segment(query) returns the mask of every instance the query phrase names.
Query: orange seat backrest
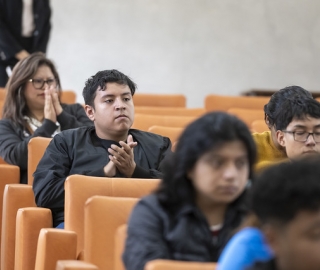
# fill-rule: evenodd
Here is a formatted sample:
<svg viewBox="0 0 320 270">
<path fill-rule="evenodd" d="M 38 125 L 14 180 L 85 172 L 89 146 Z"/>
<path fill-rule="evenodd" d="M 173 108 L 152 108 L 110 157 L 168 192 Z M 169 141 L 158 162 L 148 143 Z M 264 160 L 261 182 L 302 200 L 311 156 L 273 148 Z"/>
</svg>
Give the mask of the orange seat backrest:
<svg viewBox="0 0 320 270">
<path fill-rule="evenodd" d="M 0 164 L 0 224 L 2 224 L 3 201 L 3 197 L 5 188 L 7 184 L 19 184 L 20 182 L 20 169 L 18 166 L 5 164 Z M 2 228 L 1 227 L 0 234 L 0 243 L 1 241 L 1 232 Z"/>
<path fill-rule="evenodd" d="M 256 120 L 251 123 L 251 130 L 252 132 L 256 132 L 261 133 L 265 131 L 269 131 L 269 129 L 266 123 L 265 124 L 265 120 Z"/>
<path fill-rule="evenodd" d="M 25 207 L 18 210 L 16 217 L 16 223 L 15 246 L 15 257 L 14 270 L 35 270 L 35 266 L 36 258 L 38 237 L 41 229 L 46 228 L 52 228 L 52 215 L 51 210 L 47 208 L 37 207 Z M 52 254 L 49 255 L 52 257 Z M 76 248 L 76 241 L 75 246 Z M 74 252 L 75 254 L 75 247 Z"/>
<path fill-rule="evenodd" d="M 205 107 L 206 111 L 226 111 L 229 109 L 234 108 L 255 109 L 263 111 L 264 105 L 268 103 L 270 99 L 270 97 L 265 97 L 243 96 L 231 96 L 211 95 L 207 95 L 205 98 Z"/>
<path fill-rule="evenodd" d="M 29 141 L 28 146 L 28 184 L 31 185 L 33 184 L 33 179 L 34 181 L 33 175 L 40 161 L 44 154 L 47 147 L 52 139 L 53 138 L 38 137 L 34 137 Z"/>
<path fill-rule="evenodd" d="M 85 209 L 84 251 L 84 260 L 97 266 L 101 270 L 114 269 L 115 243 L 115 238 L 118 227 L 124 224 L 126 224 L 134 206 L 138 200 L 137 198 L 125 198 L 101 196 L 93 196 L 86 202 Z"/>
<path fill-rule="evenodd" d="M 76 233 L 71 231 L 59 229 L 47 228 L 42 228 L 39 233 L 36 258 L 35 264 L 32 270 L 49 270 L 60 269 L 56 267 L 58 260 L 76 260 L 76 247 L 77 237 Z M 79 267 L 78 269 L 84 269 Z"/>
<path fill-rule="evenodd" d="M 61 103 L 69 104 L 73 104 L 76 103 L 76 93 L 72 90 L 62 90 L 61 92 L 60 99 Z"/>
<path fill-rule="evenodd" d="M 263 120 L 265 114 L 263 110 L 251 109 L 233 108 L 227 110 L 227 112 L 236 116 L 240 119 L 249 127 L 251 127 L 252 122 L 256 121 L 257 120 Z"/>
<path fill-rule="evenodd" d="M 83 210 L 86 200 L 92 196 L 96 195 L 107 196 L 123 197 L 140 198 L 152 192 L 158 187 L 160 180 L 158 179 L 148 179 L 126 178 L 112 178 L 96 177 L 80 175 L 71 175 L 66 179 L 65 186 L 65 229 L 74 231 L 78 234 L 77 252 L 79 253 L 83 250 L 84 214 Z"/>
<path fill-rule="evenodd" d="M 156 126 L 152 126 L 147 130 L 150 132 L 161 135 L 162 136 L 168 137 L 171 141 L 172 144 L 177 141 L 184 128 L 180 127 L 170 127 L 158 126 L 154 125 Z"/>
<path fill-rule="evenodd" d="M 194 108 L 174 107 L 155 107 L 139 106 L 135 106 L 135 113 L 138 114 L 159 115 L 180 116 L 193 116 L 198 117 L 206 113 L 206 110 L 203 108 Z"/>
<path fill-rule="evenodd" d="M 5 186 L 3 198 L 2 228 L 1 233 L 1 269 L 5 270 L 9 270 L 14 269 L 15 251 L 16 227 L 16 220 L 17 212 L 19 208 L 28 207 L 36 207 L 32 186 L 28 185 L 20 184 L 9 184 Z"/>
<path fill-rule="evenodd" d="M 147 106 L 166 107 L 186 107 L 186 98 L 184 95 L 180 94 L 150 94 L 136 93 L 133 97 L 133 101 L 135 106 Z"/>
<path fill-rule="evenodd" d="M 190 123 L 196 119 L 198 117 L 192 116 L 172 116 L 158 115 L 154 115 L 136 114 L 135 117 L 132 127 L 132 128 L 141 130 L 146 131 L 152 126 L 156 125 L 160 126 L 175 127 L 185 127 Z"/>
</svg>

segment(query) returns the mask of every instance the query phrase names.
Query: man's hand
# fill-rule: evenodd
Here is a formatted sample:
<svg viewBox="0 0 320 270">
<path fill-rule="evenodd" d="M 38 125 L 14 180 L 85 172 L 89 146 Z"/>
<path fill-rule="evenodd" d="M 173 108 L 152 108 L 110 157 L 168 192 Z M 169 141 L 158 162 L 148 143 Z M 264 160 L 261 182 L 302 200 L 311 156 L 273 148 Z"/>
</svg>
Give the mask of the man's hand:
<svg viewBox="0 0 320 270">
<path fill-rule="evenodd" d="M 121 141 L 118 143 L 122 146 L 120 147 L 118 146 L 113 144 L 108 150 L 108 151 L 111 155 L 109 156 L 110 160 L 111 161 L 115 164 L 116 168 L 123 174 L 128 177 L 131 177 L 135 169 L 136 165 L 134 158 L 133 149 L 137 144 L 138 143 L 133 141 L 132 135 L 129 135 L 127 139 L 127 143 Z"/>
<path fill-rule="evenodd" d="M 106 166 L 104 168 L 104 173 L 106 177 L 114 177 L 116 174 L 116 168 L 115 164 L 111 161 L 111 158 L 110 160 Z"/>
</svg>

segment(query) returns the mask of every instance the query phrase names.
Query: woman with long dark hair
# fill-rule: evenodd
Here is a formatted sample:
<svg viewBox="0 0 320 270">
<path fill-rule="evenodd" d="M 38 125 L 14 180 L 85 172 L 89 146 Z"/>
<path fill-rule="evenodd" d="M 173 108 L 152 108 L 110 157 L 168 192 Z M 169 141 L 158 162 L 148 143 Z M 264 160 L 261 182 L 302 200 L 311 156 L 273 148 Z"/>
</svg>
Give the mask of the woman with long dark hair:
<svg viewBox="0 0 320 270">
<path fill-rule="evenodd" d="M 187 127 L 180 137 L 174 154 L 168 159 L 164 168 L 164 176 L 159 188 L 155 193 L 144 198 L 138 203 L 134 209 L 128 224 L 128 234 L 123 259 L 127 270 L 142 270 L 148 261 L 158 259 L 164 259 L 190 261 L 216 262 L 232 231 L 239 225 L 247 211 L 245 203 L 246 189 L 252 176 L 253 166 L 256 154 L 256 148 L 250 132 L 245 124 L 234 116 L 220 112 L 214 112 L 205 115 L 192 123 Z"/>
<path fill-rule="evenodd" d="M 4 160 L 10 164 L 18 165 L 20 168 L 20 183 L 27 183 L 27 145 L 30 139 L 38 136 L 50 138 L 60 131 L 87 125 L 92 125 L 83 108 L 80 104 L 61 104 L 59 98 L 61 92 L 60 79 L 53 62 L 46 58 L 43 53 L 35 53 L 17 63 L 9 80 L 6 87 L 7 95 L 4 103 L 2 120 L 0 122 L 0 155 Z"/>
</svg>

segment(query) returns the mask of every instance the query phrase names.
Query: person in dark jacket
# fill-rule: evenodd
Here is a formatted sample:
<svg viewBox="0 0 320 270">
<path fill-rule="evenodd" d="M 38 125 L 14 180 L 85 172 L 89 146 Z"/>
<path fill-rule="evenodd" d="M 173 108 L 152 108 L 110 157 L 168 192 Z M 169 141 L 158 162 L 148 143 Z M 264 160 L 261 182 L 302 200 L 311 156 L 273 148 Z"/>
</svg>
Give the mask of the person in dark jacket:
<svg viewBox="0 0 320 270">
<path fill-rule="evenodd" d="M 47 48 L 51 27 L 50 20 L 51 12 L 49 0 L 0 0 L 0 87 L 4 87 L 8 79 L 6 68 L 8 67 L 12 68 L 18 61 L 23 59 L 31 53 L 39 51 L 45 53 Z"/>
<path fill-rule="evenodd" d="M 35 194 L 36 204 L 40 207 L 51 208 L 53 216 L 54 226 L 63 227 L 64 215 L 64 183 L 67 176 L 74 174 L 78 174 L 103 177 L 160 178 L 162 175 L 160 171 L 162 161 L 167 154 L 171 152 L 171 143 L 169 138 L 140 130 L 130 129 L 134 119 L 134 107 L 132 97 L 134 95 L 136 86 L 130 78 L 117 70 L 106 70 L 100 72 L 88 79 L 83 90 L 83 95 L 85 102 L 85 109 L 88 116 L 94 123 L 94 127 L 86 127 L 62 132 L 54 137 L 49 145 L 34 174 L 33 190 Z"/>
<path fill-rule="evenodd" d="M 315 156 L 277 165 L 266 170 L 262 174 L 253 184 L 251 200 L 253 211 L 258 217 L 262 224 L 262 228 L 268 243 L 271 247 L 274 253 L 275 258 L 266 262 L 260 262 L 255 264 L 250 270 L 320 270 L 320 183 L 319 179 L 320 173 L 320 159 L 319 154 Z"/>
<path fill-rule="evenodd" d="M 220 112 L 214 112 L 205 115 L 191 123 L 181 135 L 174 153 L 167 158 L 164 167 L 164 175 L 159 188 L 155 193 L 143 198 L 135 207 L 129 220 L 123 261 L 127 270 L 142 270 L 147 262 L 156 259 L 163 259 L 189 261 L 216 262 L 233 229 L 237 228 L 247 211 L 245 200 L 247 186 L 251 177 L 256 154 L 255 144 L 249 130 L 243 122 L 234 116 Z"/>
<path fill-rule="evenodd" d="M 92 122 L 87 116 L 83 108 L 80 104 L 73 104 L 69 105 L 60 103 L 59 96 L 61 92 L 59 75 L 53 63 L 42 53 L 34 53 L 17 64 L 14 69 L 7 86 L 7 93 L 3 110 L 3 118 L 0 122 L 0 155 L 6 162 L 20 167 L 20 183 L 27 183 L 27 146 L 30 139 L 34 137 L 52 137 L 60 131 L 83 126 L 88 125 L 92 126 Z"/>
</svg>

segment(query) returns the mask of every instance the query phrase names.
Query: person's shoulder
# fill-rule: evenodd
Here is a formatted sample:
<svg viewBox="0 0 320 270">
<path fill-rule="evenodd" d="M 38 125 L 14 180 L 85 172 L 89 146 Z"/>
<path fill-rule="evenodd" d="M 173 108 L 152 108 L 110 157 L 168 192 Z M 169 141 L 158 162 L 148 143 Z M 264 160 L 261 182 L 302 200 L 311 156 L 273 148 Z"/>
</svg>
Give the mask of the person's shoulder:
<svg viewBox="0 0 320 270">
<path fill-rule="evenodd" d="M 4 127 L 11 128 L 16 128 L 16 126 L 10 119 L 4 118 L 5 119 L 1 119 L 0 121 L 0 125 L 3 129 Z"/>
<path fill-rule="evenodd" d="M 77 128 L 64 130 L 54 136 L 57 137 L 69 137 L 80 136 L 84 136 L 89 132 L 91 132 L 94 128 L 94 126 L 82 126 Z"/>
<path fill-rule="evenodd" d="M 159 206 L 159 201 L 157 196 L 155 195 L 157 194 L 149 194 L 151 195 L 144 196 L 140 201 L 141 204 L 143 204 L 147 205 L 151 207 L 155 207 Z"/>
<path fill-rule="evenodd" d="M 161 215 L 163 214 L 163 212 L 166 212 L 164 208 L 162 206 L 156 193 L 152 193 L 152 194 L 145 196 L 139 200 L 137 206 L 140 206 L 145 209 L 146 208 L 150 210 L 150 212 L 156 213 L 156 212 Z M 161 212 L 162 214 L 160 214 Z"/>
<path fill-rule="evenodd" d="M 233 236 L 234 240 L 237 241 L 250 243 L 255 242 L 263 242 L 263 235 L 261 231 L 257 228 L 252 227 L 248 227 L 246 228 L 245 228 L 240 231 Z"/>
<path fill-rule="evenodd" d="M 81 104 L 77 103 L 70 104 L 62 103 L 61 104 L 62 108 L 65 110 L 76 110 L 80 108 L 84 108 L 83 107 Z"/>
<path fill-rule="evenodd" d="M 153 133 L 136 129 L 130 129 L 129 133 L 133 135 L 133 137 L 137 139 L 138 141 L 141 140 L 143 140 L 142 141 L 146 139 L 147 140 L 149 140 L 147 139 L 161 142 L 159 141 L 169 140 L 169 138 Z"/>
<path fill-rule="evenodd" d="M 158 225 L 163 222 L 168 223 L 166 222 L 172 221 L 173 218 L 169 211 L 162 205 L 157 195 L 158 194 L 153 193 L 153 194 L 148 195 L 139 200 L 132 212 L 131 219 L 135 222 L 140 222 L 141 219 L 147 220 L 152 223 L 158 224 Z"/>
<path fill-rule="evenodd" d="M 256 141 L 261 140 L 265 140 L 271 137 L 271 132 L 269 131 L 265 131 L 260 133 L 256 132 L 252 134 L 253 137 Z"/>
<path fill-rule="evenodd" d="M 10 119 L 6 118 L 4 118 L 0 120 L 0 123 L 3 124 L 11 124 L 12 126 L 13 123 Z"/>
</svg>

